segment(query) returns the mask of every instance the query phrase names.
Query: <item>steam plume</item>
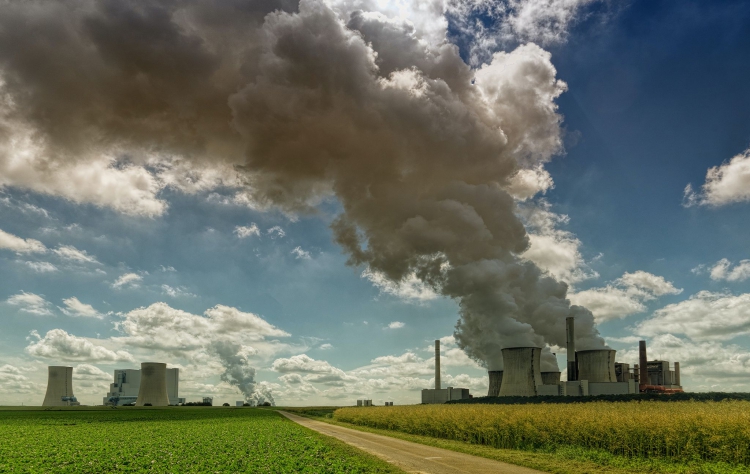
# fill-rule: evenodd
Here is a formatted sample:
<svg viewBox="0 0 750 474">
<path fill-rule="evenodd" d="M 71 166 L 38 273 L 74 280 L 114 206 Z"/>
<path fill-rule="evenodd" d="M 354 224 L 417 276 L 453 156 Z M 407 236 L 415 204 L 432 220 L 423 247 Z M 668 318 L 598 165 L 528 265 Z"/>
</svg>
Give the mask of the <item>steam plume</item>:
<svg viewBox="0 0 750 474">
<path fill-rule="evenodd" d="M 212 344 L 211 348 L 219 357 L 225 369 L 221 376 L 221 380 L 228 383 L 233 386 L 237 387 L 243 395 L 246 402 L 254 402 L 251 404 L 258 405 L 268 401 L 274 407 L 275 402 L 270 390 L 255 381 L 256 369 L 250 366 L 247 360 L 241 353 L 241 346 L 238 344 L 217 341 Z"/>
<path fill-rule="evenodd" d="M 233 165 L 249 199 L 260 205 L 274 205 L 291 212 L 312 212 L 320 197 L 334 194 L 344 210 L 332 224 L 335 240 L 344 248 L 352 265 L 366 265 L 397 282 L 413 274 L 461 306 L 455 337 L 466 353 L 494 370 L 502 368 L 501 347 L 564 345 L 564 318 L 575 315 L 580 349 L 604 347 L 589 310 L 568 304 L 566 285 L 542 273 L 535 265 L 518 257 L 530 243 L 506 187 L 519 170 L 539 166 L 561 150 L 560 121 L 555 100 L 567 87 L 557 77 L 548 52 L 531 43 L 492 55 L 490 62 L 472 70 L 447 40 L 441 0 L 416 2 L 409 20 L 366 0 L 318 0 L 247 2 L 202 0 L 150 3 L 108 0 L 74 5 L 30 1 L 7 6 L 0 19 L 0 60 L 5 96 L 0 138 L 0 174 L 6 183 L 127 210 L 134 207 L 106 194 L 106 186 L 95 186 L 127 170 L 134 185 L 132 199 L 152 216 L 164 210 L 156 194 L 162 184 L 147 170 L 177 157 L 201 173 Z M 251 395 L 254 374 L 229 351 L 222 358 L 227 368 L 224 377 Z M 83 180 L 81 195 L 71 191 L 66 178 L 96 168 L 99 178 Z M 31 140 L 20 163 L 12 139 L 20 134 Z M 108 154 L 117 166 L 93 166 Z"/>
</svg>

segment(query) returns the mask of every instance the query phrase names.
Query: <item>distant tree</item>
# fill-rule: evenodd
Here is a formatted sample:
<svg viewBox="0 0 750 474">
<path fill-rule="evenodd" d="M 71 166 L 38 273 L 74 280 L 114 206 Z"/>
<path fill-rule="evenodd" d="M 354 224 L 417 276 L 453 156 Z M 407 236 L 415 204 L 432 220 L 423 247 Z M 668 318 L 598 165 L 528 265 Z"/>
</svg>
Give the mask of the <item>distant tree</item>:
<svg viewBox="0 0 750 474">
<path fill-rule="evenodd" d="M 271 405 L 271 403 L 267 401 L 265 402 L 264 402 L 258 405 L 259 406 L 265 406 L 270 407 Z"/>
<path fill-rule="evenodd" d="M 247 407 L 251 406 L 248 402 L 244 402 L 243 405 L 243 407 Z"/>
<path fill-rule="evenodd" d="M 144 406 L 152 406 L 152 404 L 150 403 L 145 403 Z"/>
<path fill-rule="evenodd" d="M 230 404 L 225 402 L 222 406 L 225 407 L 229 407 L 230 405 Z"/>
</svg>

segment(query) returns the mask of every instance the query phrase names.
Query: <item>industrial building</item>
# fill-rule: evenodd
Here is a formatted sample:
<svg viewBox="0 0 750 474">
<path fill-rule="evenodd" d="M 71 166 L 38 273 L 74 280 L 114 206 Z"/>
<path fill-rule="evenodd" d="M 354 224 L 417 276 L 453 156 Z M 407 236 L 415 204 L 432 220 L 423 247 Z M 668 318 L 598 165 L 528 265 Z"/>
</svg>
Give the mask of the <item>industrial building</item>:
<svg viewBox="0 0 750 474">
<path fill-rule="evenodd" d="M 631 372 L 629 364 L 615 362 L 616 350 L 606 349 L 576 351 L 574 318 L 566 318 L 567 361 L 568 381 L 560 381 L 560 372 L 540 372 L 541 347 L 526 347 L 506 348 L 502 350 L 504 371 L 488 371 L 489 379 L 488 396 L 528 396 L 551 395 L 584 396 L 630 394 L 642 392 L 655 392 L 668 393 L 681 392 L 679 366 L 676 361 L 672 370 L 668 361 L 647 361 L 645 340 L 640 342 L 640 361 Z"/>
<path fill-rule="evenodd" d="M 440 341 L 435 339 L 435 389 L 422 389 L 422 404 L 438 404 L 453 400 L 457 400 L 471 398 L 469 391 L 469 389 L 461 388 L 448 387 L 445 389 L 441 389 L 440 370 Z"/>
<path fill-rule="evenodd" d="M 357 400 L 357 406 L 373 406 L 372 404 L 372 400 L 370 399 L 359 399 L 361 400 Z"/>
<path fill-rule="evenodd" d="M 114 371 L 114 381 L 110 386 L 110 390 L 102 401 L 106 405 L 118 405 L 135 404 L 138 398 L 141 382 L 141 369 L 119 369 Z M 166 368 L 166 383 L 168 402 L 169 405 L 177 405 L 185 402 L 185 398 L 180 398 L 178 393 L 179 385 L 179 368 Z"/>
<path fill-rule="evenodd" d="M 46 393 L 42 406 L 76 406 L 80 405 L 73 393 L 72 382 L 73 367 L 61 366 L 48 366 L 48 381 Z"/>
</svg>

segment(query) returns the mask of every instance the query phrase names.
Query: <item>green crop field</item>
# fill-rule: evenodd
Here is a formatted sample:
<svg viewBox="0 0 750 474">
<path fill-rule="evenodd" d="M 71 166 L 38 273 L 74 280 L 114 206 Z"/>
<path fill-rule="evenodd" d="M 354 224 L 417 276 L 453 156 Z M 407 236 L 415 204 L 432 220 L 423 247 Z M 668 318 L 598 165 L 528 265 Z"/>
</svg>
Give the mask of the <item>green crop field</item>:
<svg viewBox="0 0 750 474">
<path fill-rule="evenodd" d="M 638 465 L 640 461 L 657 462 L 647 472 L 750 472 L 750 401 L 696 402 L 687 401 L 670 403 L 652 402 L 595 402 L 583 404 L 491 405 L 425 405 L 394 407 L 340 408 L 333 413 L 333 420 L 354 425 L 491 447 L 532 452 L 552 452 L 576 450 L 589 457 L 629 459 L 636 463 L 614 461 L 624 465 Z"/>
<path fill-rule="evenodd" d="M 243 408 L 189 408 L 185 407 L 148 408 L 89 409 L 0 409 L 0 472 L 74 472 L 78 473 L 123 472 L 201 472 L 222 473 L 237 472 L 260 473 L 396 473 L 401 471 L 370 455 L 297 425 L 271 410 Z"/>
</svg>

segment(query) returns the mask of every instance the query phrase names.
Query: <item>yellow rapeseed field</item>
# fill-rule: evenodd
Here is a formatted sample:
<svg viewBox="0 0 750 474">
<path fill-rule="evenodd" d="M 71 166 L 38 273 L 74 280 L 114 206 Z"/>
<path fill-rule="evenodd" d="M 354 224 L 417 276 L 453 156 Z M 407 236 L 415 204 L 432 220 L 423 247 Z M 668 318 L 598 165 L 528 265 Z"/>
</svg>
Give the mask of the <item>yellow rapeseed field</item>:
<svg viewBox="0 0 750 474">
<path fill-rule="evenodd" d="M 750 464 L 750 401 L 696 402 L 636 402 L 599 402 L 575 404 L 473 405 L 420 405 L 414 406 L 343 408 L 333 413 L 336 420 L 353 424 L 511 449 L 540 449 L 559 446 L 575 446 L 604 450 L 614 454 L 632 457 L 654 457 L 678 460 L 702 460 L 721 461 L 734 464 Z"/>
</svg>

